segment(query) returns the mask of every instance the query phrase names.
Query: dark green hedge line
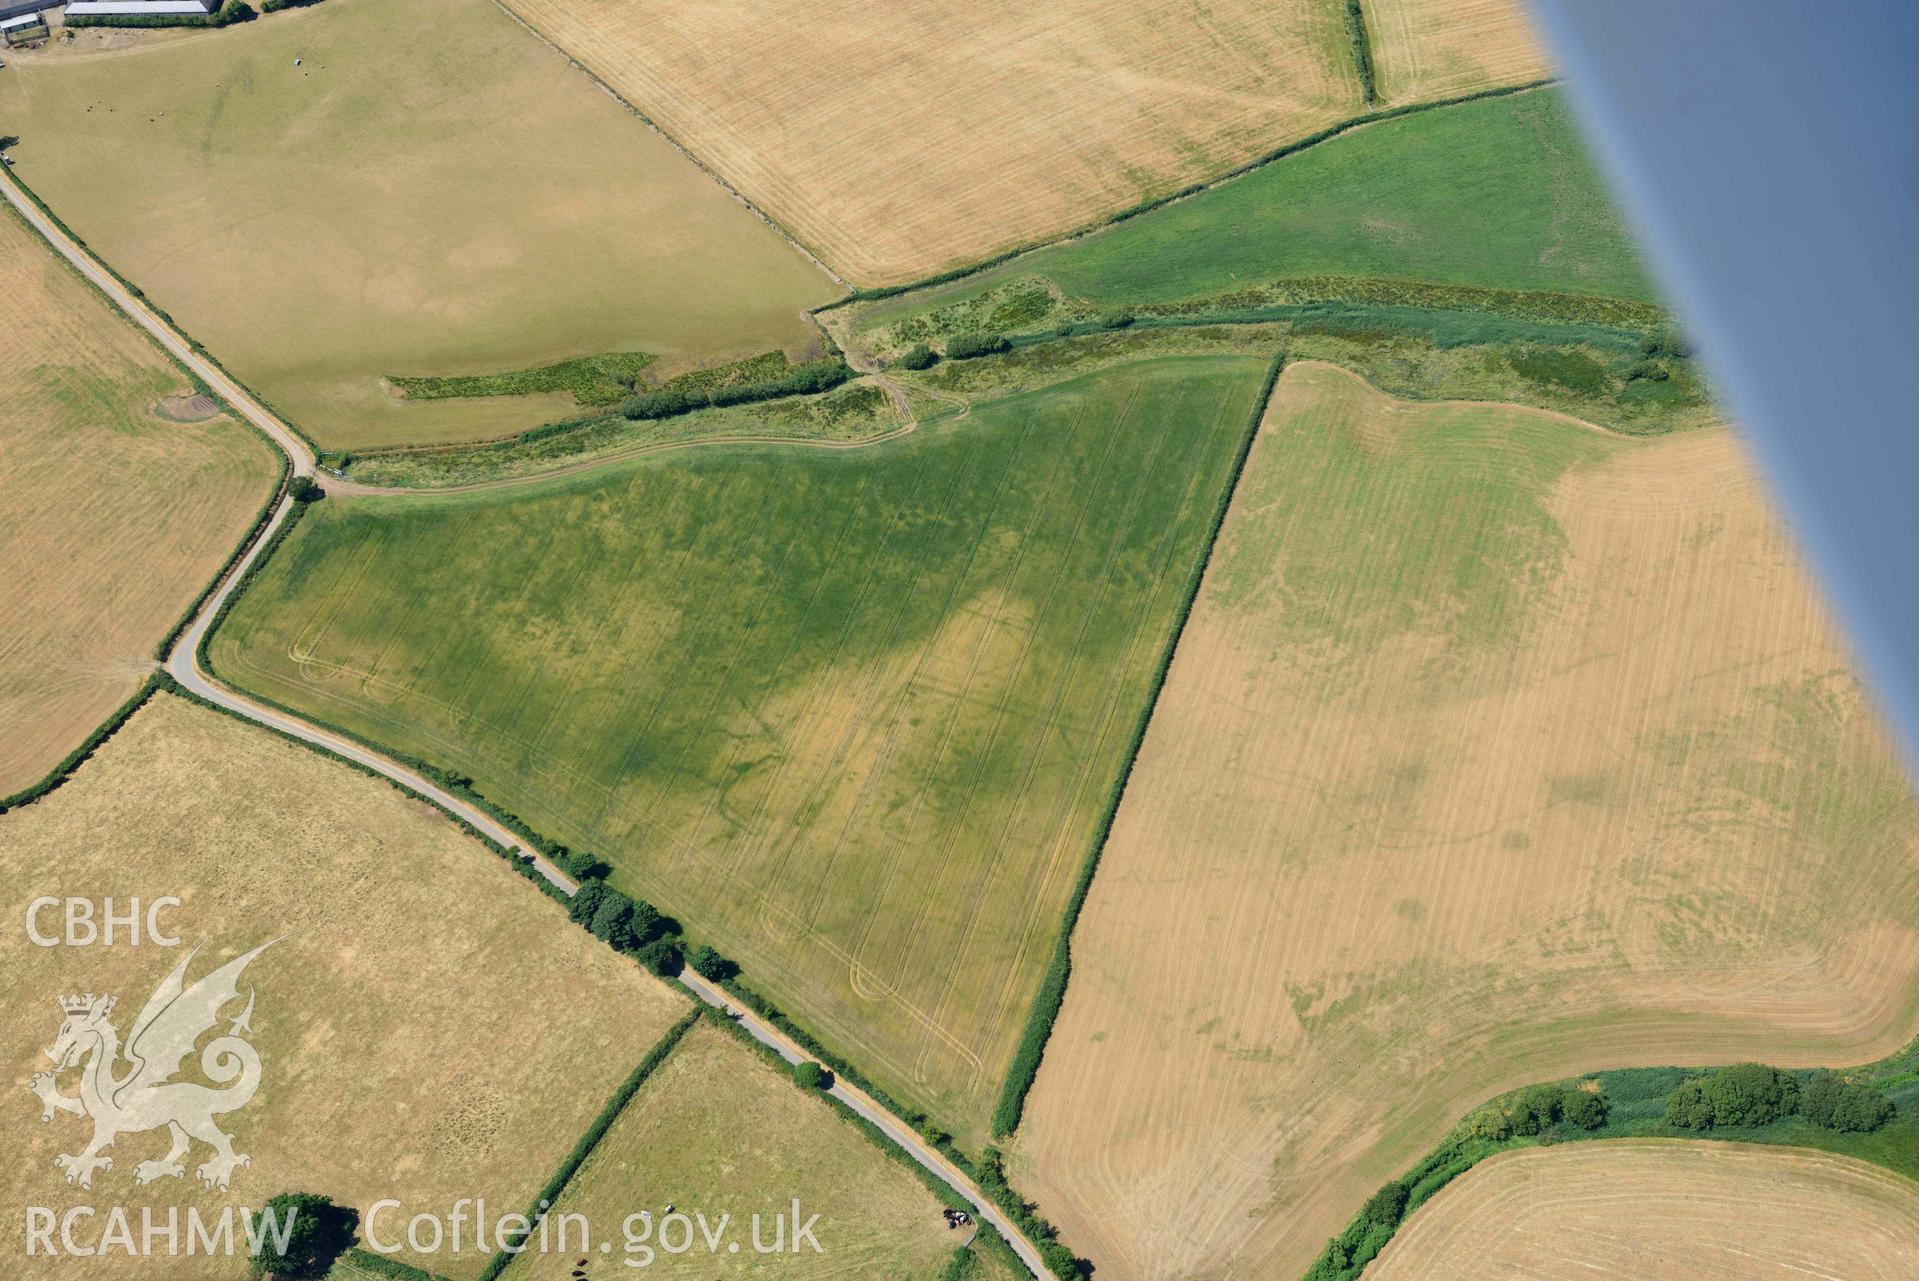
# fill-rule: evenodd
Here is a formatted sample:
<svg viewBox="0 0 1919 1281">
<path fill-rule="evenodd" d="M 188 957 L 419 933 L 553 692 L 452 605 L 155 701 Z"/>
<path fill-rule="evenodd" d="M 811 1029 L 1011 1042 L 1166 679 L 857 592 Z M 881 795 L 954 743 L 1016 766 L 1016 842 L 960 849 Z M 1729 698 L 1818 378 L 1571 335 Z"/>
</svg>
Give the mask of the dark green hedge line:
<svg viewBox="0 0 1919 1281">
<path fill-rule="evenodd" d="M 1321 303 L 1345 303 L 1448 311 L 1477 311 L 1547 322 L 1572 323 L 1643 332 L 1663 330 L 1673 322 L 1670 313 L 1656 304 L 1603 296 L 1437 283 L 1388 277 L 1316 276 L 1280 278 L 1230 293 L 1173 302 L 1141 305 L 1136 310 L 1141 317 L 1233 313 L 1275 306 Z"/>
<path fill-rule="evenodd" d="M 125 701 L 42 779 L 0 800 L 0 814 L 35 801 L 62 784 L 149 699 L 160 686 L 160 675 L 148 678 L 135 693 Z"/>
<path fill-rule="evenodd" d="M 452 376 L 389 376 L 389 380 L 406 399 L 423 400 L 531 395 L 545 393 L 569 393 L 580 406 L 612 405 L 633 392 L 654 355 L 646 352 L 622 352 L 574 358 L 534 368 L 493 374 Z"/>
<path fill-rule="evenodd" d="M 1368 28 L 1360 0 L 1346 0 L 1346 21 L 1355 64 L 1355 71 L 1361 86 L 1365 104 L 1371 106 L 1377 102 L 1374 65 L 1371 54 Z"/>
<path fill-rule="evenodd" d="M 345 1252 L 343 1258 L 357 1270 L 397 1281 L 450 1281 L 447 1277 L 371 1252 L 357 1246 Z M 318 0 L 284 0 L 285 3 L 314 3 Z M 267 8 L 271 11 L 273 0 L 268 0 Z"/>
<path fill-rule="evenodd" d="M 217 28 L 253 20 L 258 15 L 246 0 L 226 0 L 216 12 L 209 14 L 144 14 L 68 15 L 62 19 L 67 27 L 161 28 L 182 27 Z"/>
<path fill-rule="evenodd" d="M 261 7 L 262 12 L 269 13 L 290 9 L 310 6 L 321 2 L 321 0 L 263 0 Z"/>
<path fill-rule="evenodd" d="M 1198 593 L 1267 407 L 1284 366 L 1283 354 L 1271 362 L 1240 442 L 1201 549 L 1195 561 L 1135 725 L 1121 770 L 1114 784 L 1065 911 L 1052 958 L 1036 996 L 990 1123 L 996 1139 L 1015 1132 L 1063 1002 L 1071 971 L 1071 937 L 1090 888 L 1182 634 L 1196 602 Z"/>
<path fill-rule="evenodd" d="M 1356 1281 L 1411 1213 L 1450 1182 L 1492 1154 L 1517 1148 L 1577 1141 L 1636 1138 L 1701 1138 L 1824 1149 L 1879 1164 L 1908 1178 L 1919 1179 L 1919 1059 L 1919 1043 L 1880 1063 L 1843 1075 L 1823 1069 L 1781 1071 L 1752 1063 L 1717 1069 L 1644 1068 L 1602 1071 L 1580 1080 L 1531 1086 L 1504 1094 L 1472 1111 L 1408 1172 L 1377 1191 L 1304 1274 L 1304 1281 Z M 1703 1096 L 1712 1116 L 1702 1128 L 1695 1110 Z M 1809 1093 L 1814 1120 L 1798 1108 Z"/>
<path fill-rule="evenodd" d="M 525 1215 L 529 1222 L 536 1222 L 543 1207 L 557 1202 L 564 1189 L 647 1080 L 667 1058 L 685 1034 L 701 1018 L 701 1010 L 696 1006 L 675 1023 L 620 1086 L 547 1183 L 535 1197 Z M 503 1248 L 494 1255 L 480 1275 L 479 1281 L 494 1281 L 516 1256 L 504 1247 L 506 1243 L 503 1238 Z M 510 1244 L 520 1245 L 529 1233 L 521 1233 Z"/>
<path fill-rule="evenodd" d="M 655 420 L 682 415 L 699 409 L 765 401 L 789 396 L 818 394 L 838 386 L 853 377 L 853 370 L 841 360 L 829 359 L 808 362 L 794 367 L 782 377 L 740 383 L 722 384 L 706 391 L 696 386 L 667 386 L 628 398 L 620 407 L 621 414 L 630 420 Z"/>
<path fill-rule="evenodd" d="M 1286 157 L 1366 125 L 1411 114 L 1531 91 L 1553 83 L 1551 76 L 1518 85 L 1493 88 L 1424 103 L 1409 104 L 1363 113 L 1274 149 L 1214 177 L 1135 204 L 1060 235 L 1019 245 L 971 264 L 898 285 L 854 289 L 846 296 L 814 309 L 816 314 L 858 302 L 879 300 L 963 279 L 1000 265 L 1031 252 L 1083 236 L 1152 211 L 1230 181 Z"/>
<path fill-rule="evenodd" d="M 196 597 L 188 609 L 157 644 L 153 652 L 154 661 L 164 662 L 179 638 L 232 570 L 261 537 L 274 511 L 293 478 L 291 463 L 276 447 L 274 451 L 281 461 L 279 475 L 274 488 L 256 512 L 244 538 L 223 562 L 214 576 Z M 234 416 L 244 424 L 245 419 Z"/>
</svg>

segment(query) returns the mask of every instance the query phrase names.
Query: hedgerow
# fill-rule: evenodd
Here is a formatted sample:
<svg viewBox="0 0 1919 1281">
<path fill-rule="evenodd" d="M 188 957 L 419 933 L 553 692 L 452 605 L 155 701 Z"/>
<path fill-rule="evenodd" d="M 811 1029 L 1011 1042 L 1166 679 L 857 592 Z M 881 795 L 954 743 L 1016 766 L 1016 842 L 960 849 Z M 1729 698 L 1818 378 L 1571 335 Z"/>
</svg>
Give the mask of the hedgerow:
<svg viewBox="0 0 1919 1281">
<path fill-rule="evenodd" d="M 534 1198 L 524 1217 L 530 1224 L 538 1221 L 544 1208 L 556 1202 L 564 1189 L 647 1080 L 667 1058 L 685 1034 L 701 1018 L 701 1009 L 697 1005 L 673 1025 L 614 1094 L 547 1183 Z M 479 1281 L 494 1281 L 517 1255 L 505 1247 L 521 1245 L 530 1230 L 508 1238 L 503 1234 L 501 1250 L 494 1255 L 480 1275 Z"/>
<path fill-rule="evenodd" d="M 1071 972 L 1071 938 L 1100 861 L 1157 702 L 1163 690 L 1177 644 L 1194 607 L 1205 570 L 1224 525 L 1231 498 L 1242 476 L 1260 422 L 1285 364 L 1282 355 L 1271 362 L 1220 495 L 1204 541 L 1197 556 L 1135 724 L 1127 752 L 1065 910 L 1050 963 L 1043 976 L 991 1119 L 991 1130 L 996 1139 L 1006 1137 L 1016 1130 L 1063 1003 Z"/>
</svg>

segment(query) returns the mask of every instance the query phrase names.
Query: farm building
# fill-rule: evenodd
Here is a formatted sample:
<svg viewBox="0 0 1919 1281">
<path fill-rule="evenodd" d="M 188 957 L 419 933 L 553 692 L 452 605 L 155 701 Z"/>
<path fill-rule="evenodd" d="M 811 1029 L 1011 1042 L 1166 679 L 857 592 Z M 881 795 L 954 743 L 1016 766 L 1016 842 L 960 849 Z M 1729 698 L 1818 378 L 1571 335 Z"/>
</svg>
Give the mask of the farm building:
<svg viewBox="0 0 1919 1281">
<path fill-rule="evenodd" d="M 38 12 L 54 3 L 54 0 L 0 0 L 0 21 L 9 21 L 17 17 L 28 16 L 37 16 Z"/>
<path fill-rule="evenodd" d="M 145 16 L 177 15 L 204 16 L 216 7 L 218 0 L 76 0 L 65 7 L 66 16 Z"/>
</svg>

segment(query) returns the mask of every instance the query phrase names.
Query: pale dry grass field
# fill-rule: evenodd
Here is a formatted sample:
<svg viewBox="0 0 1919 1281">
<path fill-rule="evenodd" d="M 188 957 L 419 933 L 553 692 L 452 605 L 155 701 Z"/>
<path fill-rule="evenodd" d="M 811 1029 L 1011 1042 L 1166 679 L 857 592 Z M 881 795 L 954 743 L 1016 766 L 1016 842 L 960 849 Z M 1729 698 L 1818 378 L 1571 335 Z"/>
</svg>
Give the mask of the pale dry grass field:
<svg viewBox="0 0 1919 1281">
<path fill-rule="evenodd" d="M 1382 104 L 1400 104 L 1455 96 L 1494 86 L 1528 82 L 1553 74 L 1547 53 L 1532 30 L 1522 0 L 1364 0 L 1377 96 Z"/>
<path fill-rule="evenodd" d="M 696 0 L 641 6 L 621 0 L 508 0 L 509 7 L 596 73 L 842 274 L 861 286 L 902 282 L 979 259 L 1006 247 L 1061 233 L 1109 212 L 1209 177 L 1364 109 L 1339 0 L 1138 0 L 1060 0 L 1042 7 L 1002 0 L 966 5 L 920 0 L 878 5 L 847 0 L 775 0 L 753 5 Z"/>
<path fill-rule="evenodd" d="M 24 1257 L 24 1206 L 127 1205 L 138 1227 L 140 1208 L 253 1206 L 286 1189 L 318 1192 L 361 1210 L 383 1196 L 443 1215 L 458 1197 L 485 1196 L 496 1214 L 523 1209 L 632 1069 L 685 1008 L 664 986 L 569 924 L 563 913 L 437 812 L 314 752 L 169 695 L 158 695 L 64 785 L 36 803 L 0 817 L 0 869 L 7 885 L 0 945 L 0 1006 L 11 1034 L 0 1084 L 6 1093 L 10 1156 L 0 1167 L 0 1242 L 8 1276 L 72 1275 L 73 1260 Z M 223 1121 L 251 1165 L 236 1172 L 228 1195 L 201 1190 L 192 1171 L 209 1150 L 196 1144 L 185 1178 L 135 1187 L 134 1166 L 165 1154 L 165 1132 L 121 1135 L 90 1193 L 65 1185 L 52 1157 L 81 1150 L 88 1132 L 80 1118 L 60 1115 L 44 1126 L 28 1087 L 60 1025 L 59 995 L 91 992 L 117 995 L 120 1033 L 189 948 L 200 947 L 188 979 L 275 938 L 242 980 L 257 993 L 252 1022 L 265 1076 L 255 1101 Z M 173 894 L 185 903 L 162 918 L 184 944 L 49 949 L 30 945 L 23 925 L 29 903 L 42 895 L 146 900 Z M 121 1254 L 83 1264 L 87 1277 L 220 1281 L 246 1276 L 245 1260 L 129 1259 Z M 416 1261 L 463 1281 L 483 1266 L 469 1236 L 467 1253 Z M 81 1224 L 83 1245 L 105 1226 Z M 200 1080 L 196 1055 L 180 1079 Z M 39 921 L 58 932 L 57 911 Z"/>
<path fill-rule="evenodd" d="M 591 1281 L 637 1276 L 710 1279 L 735 1277 L 915 1281 L 934 1277 L 966 1235 L 946 1228 L 938 1199 L 907 1169 L 876 1147 L 817 1094 L 810 1097 L 760 1055 L 717 1027 L 702 1023 L 693 1027 L 641 1089 L 554 1206 L 554 1214 L 585 1214 L 599 1236 L 613 1241 L 612 1254 L 548 1253 L 525 1255 L 505 1273 L 505 1281 L 563 1281 L 584 1274 Z M 690 1250 L 673 1254 L 660 1246 L 679 1244 L 678 1229 L 663 1225 L 668 1205 L 688 1216 L 702 1215 L 719 1244 L 711 1249 L 696 1226 Z M 794 1248 L 792 1202 L 799 1199 L 801 1223 L 817 1214 L 813 1235 L 821 1249 Z M 657 1237 L 632 1224 L 636 1239 L 629 1250 L 626 1220 L 644 1210 L 660 1222 Z M 775 1244 L 775 1218 L 785 1214 L 784 1251 L 754 1249 Z M 727 1216 L 726 1236 L 717 1236 L 722 1216 Z"/>
<path fill-rule="evenodd" d="M 330 0 L 229 29 L 109 46 L 89 40 L 8 57 L 0 104 L 19 174 L 87 242 L 266 400 L 328 449 L 494 437 L 577 414 L 566 394 L 402 401 L 387 378 L 502 373 L 605 352 L 650 352 L 658 374 L 782 348 L 799 357 L 817 350 L 817 333 L 801 313 L 841 292 L 827 274 L 492 0 Z"/>
<path fill-rule="evenodd" d="M 272 490 L 278 465 L 265 442 L 225 416 L 190 424 L 167 422 L 151 412 L 165 399 L 188 389 L 183 375 L 60 261 L 8 208 L 0 214 L 0 509 L 0 758 L 0 797 L 38 781 L 141 685 L 152 665 L 152 651 L 221 567 Z"/>
<path fill-rule="evenodd" d="M 1442 1191 L 1409 1219 L 1367 1274 L 1369 1281 L 1512 1281 L 1908 1281 L 1919 1267 L 1919 1187 L 1885 1170 L 1837 1155 L 1709 1142 L 1589 1143 L 1515 1151 L 1489 1159 Z"/>
<path fill-rule="evenodd" d="M 1764 1058 L 1787 1065 L 1858 1063 L 1887 1054 L 1914 1034 L 1919 955 L 1919 811 L 1830 625 L 1733 436 L 1719 429 L 1635 442 L 1532 409 L 1395 402 L 1333 367 L 1301 364 L 1284 374 L 1182 642 L 1074 940 L 1072 983 L 1017 1141 L 1016 1177 L 1108 1278 L 1297 1276 L 1378 1185 L 1397 1175 L 1477 1102 L 1511 1087 L 1607 1067 Z"/>
</svg>

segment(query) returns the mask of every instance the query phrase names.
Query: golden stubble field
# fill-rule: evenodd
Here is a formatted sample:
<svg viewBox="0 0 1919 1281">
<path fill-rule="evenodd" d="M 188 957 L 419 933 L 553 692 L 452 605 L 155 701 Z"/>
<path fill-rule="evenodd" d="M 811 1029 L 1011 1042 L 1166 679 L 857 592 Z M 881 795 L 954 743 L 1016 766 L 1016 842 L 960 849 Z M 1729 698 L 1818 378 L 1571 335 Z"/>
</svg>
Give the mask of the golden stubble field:
<svg viewBox="0 0 1919 1281">
<path fill-rule="evenodd" d="M 0 213 L 0 524 L 0 726 L 0 796 L 37 782 L 140 686 L 152 664 L 152 651 L 237 546 L 276 481 L 277 463 L 266 443 L 224 415 L 193 423 L 167 422 L 150 412 L 165 399 L 189 391 L 183 375 L 83 282 L 8 207 Z"/>
<path fill-rule="evenodd" d="M 498 373 L 606 352 L 649 351 L 660 374 L 780 348 L 801 356 L 817 350 L 818 334 L 801 313 L 840 294 L 832 279 L 677 150 L 491 0 L 332 0 L 225 30 L 124 43 L 83 40 L 8 58 L 0 105 L 20 175 L 84 239 L 244 381 L 325 448 L 350 448 L 497 436 L 577 414 L 565 394 L 404 402 L 384 382 L 388 377 Z"/>
<path fill-rule="evenodd" d="M 1544 48 L 1532 30 L 1522 0 L 1364 0 L 1364 9 L 1374 67 L 1376 92 L 1381 102 L 1395 105 L 1454 96 L 1494 85 L 1521 83 L 1550 76 L 1552 68 Z"/>
<path fill-rule="evenodd" d="M 0 1080 L 10 1147 L 0 1175 L 0 1243 L 9 1276 L 73 1275 L 74 1260 L 25 1257 L 24 1207 L 127 1206 L 138 1231 L 140 1208 L 255 1206 L 282 1190 L 315 1191 L 362 1210 L 381 1197 L 399 1198 L 408 1210 L 446 1214 L 458 1197 L 486 1197 L 494 1215 L 523 1210 L 612 1094 L 685 1007 L 661 984 L 569 924 L 560 910 L 437 812 L 316 753 L 169 695 L 157 695 L 69 781 L 40 801 L 1 817 L 0 1005 L 7 1030 Z M 235 1172 L 228 1195 L 202 1190 L 193 1172 L 210 1150 L 196 1143 L 183 1177 L 135 1187 L 135 1165 L 166 1154 L 166 1132 L 121 1135 L 89 1193 L 65 1184 L 53 1156 L 81 1151 L 89 1131 L 82 1119 L 59 1114 L 45 1126 L 29 1086 L 61 1024 L 60 995 L 94 992 L 118 997 L 117 1028 L 125 1036 L 145 1001 L 189 949 L 200 947 L 188 980 L 275 938 L 242 979 L 257 995 L 251 1022 L 265 1077 L 255 1100 L 221 1122 L 252 1164 Z M 25 931 L 28 904 L 42 896 L 145 901 L 171 894 L 184 902 L 161 917 L 183 946 L 35 947 Z M 119 1252 L 84 1265 L 87 1277 L 217 1281 L 246 1276 L 244 1257 L 227 1266 L 198 1258 L 130 1260 Z M 467 1253 L 419 1260 L 460 1281 L 469 1281 L 485 1260 Z M 59 934 L 59 911 L 42 914 L 40 929 Z M 80 1223 L 83 1246 L 106 1225 Z M 194 1054 L 180 1080 L 201 1081 Z"/>
<path fill-rule="evenodd" d="M 821 1097 L 809 1097 L 781 1071 L 723 1030 L 704 1022 L 693 1027 L 641 1089 L 556 1204 L 554 1214 L 581 1214 L 616 1242 L 612 1254 L 530 1253 L 506 1271 L 504 1281 L 576 1281 L 582 1271 L 590 1281 L 639 1276 L 710 1279 L 739 1277 L 914 1281 L 935 1276 L 968 1234 L 946 1228 L 939 1201 L 914 1175 L 871 1143 Z M 683 1251 L 679 1227 L 665 1222 L 669 1204 L 679 1214 L 704 1217 L 705 1233 L 696 1225 Z M 809 1239 L 796 1239 L 791 1207 L 798 1199 L 801 1224 L 818 1215 Z M 641 1210 L 653 1215 L 657 1229 L 633 1222 L 630 1242 L 624 1225 Z"/>
<path fill-rule="evenodd" d="M 1334 0 L 1220 0 L 1201 6 L 1182 0 L 1061 0 L 1044 6 L 907 0 L 881 6 L 847 0 L 777 0 L 751 5 L 695 0 L 640 6 L 620 0 L 509 0 L 512 9 L 591 69 L 849 279 L 866 286 L 914 279 L 1073 228 L 1104 214 L 1207 178 L 1364 109 L 1341 4 Z"/>
<path fill-rule="evenodd" d="M 1718 428 L 1637 443 L 1531 409 L 1394 402 L 1343 371 L 1304 363 L 1284 374 L 1175 661 L 1074 940 L 1072 983 L 1015 1147 L 1016 1177 L 1110 1279 L 1297 1275 L 1379 1184 L 1398 1174 L 1474 1104 L 1507 1088 L 1599 1068 L 1755 1058 L 1791 1065 L 1869 1061 L 1911 1038 L 1919 967 L 1919 808 L 1734 437 Z"/>
<path fill-rule="evenodd" d="M 1445 1189 L 1409 1219 L 1367 1274 L 1370 1281 L 1510 1281 L 1608 1281 L 1906 1281 L 1919 1259 L 1919 1191 L 1911 1182 L 1873 1165 L 1818 1152 L 1714 1143 L 1651 1141 L 1579 1144 L 1496 1155 Z"/>
</svg>

